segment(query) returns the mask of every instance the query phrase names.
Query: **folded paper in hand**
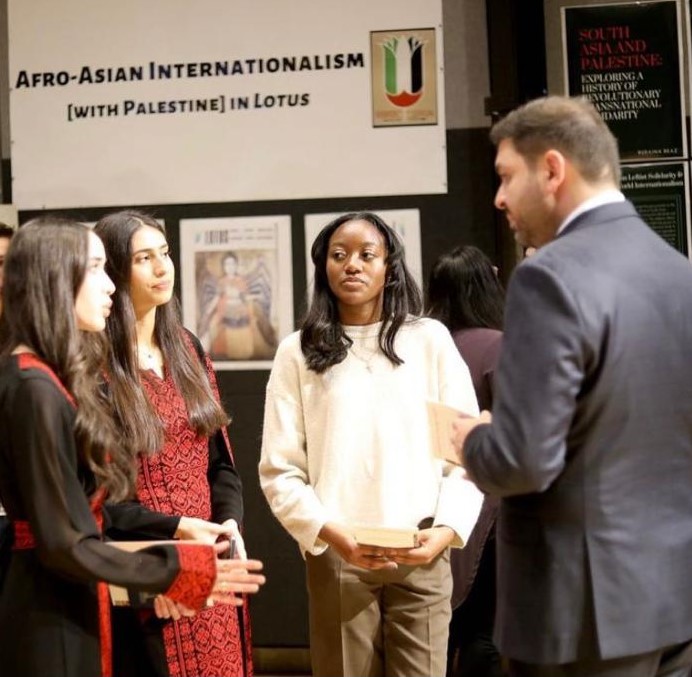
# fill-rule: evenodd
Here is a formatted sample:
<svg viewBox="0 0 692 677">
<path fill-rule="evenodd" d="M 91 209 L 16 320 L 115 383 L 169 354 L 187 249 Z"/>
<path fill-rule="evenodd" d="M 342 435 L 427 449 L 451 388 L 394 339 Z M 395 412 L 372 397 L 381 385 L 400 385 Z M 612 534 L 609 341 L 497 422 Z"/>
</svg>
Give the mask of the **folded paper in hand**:
<svg viewBox="0 0 692 677">
<path fill-rule="evenodd" d="M 409 528 L 405 527 L 401 528 L 397 527 L 378 527 L 354 526 L 349 529 L 356 541 L 361 545 L 394 548 L 411 548 L 418 547 L 418 529 L 414 527 Z"/>
<path fill-rule="evenodd" d="M 455 408 L 436 401 L 428 400 L 427 405 L 429 423 L 430 445 L 432 453 L 435 457 L 457 465 L 461 465 L 458 452 L 452 442 L 453 429 L 452 424 L 459 416 L 468 417 L 465 413 Z"/>
</svg>

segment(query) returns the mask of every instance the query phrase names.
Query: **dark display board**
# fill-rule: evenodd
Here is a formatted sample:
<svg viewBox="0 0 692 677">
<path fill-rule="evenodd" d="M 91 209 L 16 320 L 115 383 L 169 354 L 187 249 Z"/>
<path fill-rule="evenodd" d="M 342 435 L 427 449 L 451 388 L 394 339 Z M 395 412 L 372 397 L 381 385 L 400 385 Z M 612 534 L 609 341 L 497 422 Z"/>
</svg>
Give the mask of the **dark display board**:
<svg viewBox="0 0 692 677">
<path fill-rule="evenodd" d="M 622 161 L 662 159 L 687 156 L 682 107 L 681 76 L 682 57 L 677 4 L 674 0 L 666 0 L 661 2 L 602 5 L 563 8 L 563 34 L 568 93 L 572 95 L 585 95 L 592 101 L 618 140 Z"/>
<path fill-rule="evenodd" d="M 631 200 L 646 223 L 668 243 L 686 256 L 690 256 L 690 245 L 689 183 L 686 162 L 676 162 L 622 166 L 622 189 L 627 198 Z"/>
</svg>

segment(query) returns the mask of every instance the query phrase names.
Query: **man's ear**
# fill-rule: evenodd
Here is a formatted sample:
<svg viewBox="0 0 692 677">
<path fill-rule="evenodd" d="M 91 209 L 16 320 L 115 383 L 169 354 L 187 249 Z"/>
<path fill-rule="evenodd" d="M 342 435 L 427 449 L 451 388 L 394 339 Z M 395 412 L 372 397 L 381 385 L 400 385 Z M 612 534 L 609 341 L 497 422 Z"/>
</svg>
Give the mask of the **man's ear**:
<svg viewBox="0 0 692 677">
<path fill-rule="evenodd" d="M 543 157 L 547 179 L 546 184 L 554 191 L 564 182 L 566 173 L 566 161 L 564 156 L 557 150 L 551 149 L 546 152 Z"/>
</svg>

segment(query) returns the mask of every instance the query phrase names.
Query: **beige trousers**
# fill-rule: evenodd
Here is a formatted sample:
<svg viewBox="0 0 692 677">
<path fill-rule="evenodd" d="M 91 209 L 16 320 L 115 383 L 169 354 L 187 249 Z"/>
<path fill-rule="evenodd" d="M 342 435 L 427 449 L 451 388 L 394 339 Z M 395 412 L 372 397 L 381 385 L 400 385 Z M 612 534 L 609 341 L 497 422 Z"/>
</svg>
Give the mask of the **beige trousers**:
<svg viewBox="0 0 692 677">
<path fill-rule="evenodd" d="M 400 566 L 397 570 L 382 572 L 366 570 L 346 564 L 331 548 L 318 557 L 307 555 L 306 566 L 309 601 L 311 656 L 314 677 L 441 677 L 445 676 L 448 629 L 451 616 L 450 601 L 452 586 L 448 549 L 427 566 L 416 567 Z"/>
</svg>

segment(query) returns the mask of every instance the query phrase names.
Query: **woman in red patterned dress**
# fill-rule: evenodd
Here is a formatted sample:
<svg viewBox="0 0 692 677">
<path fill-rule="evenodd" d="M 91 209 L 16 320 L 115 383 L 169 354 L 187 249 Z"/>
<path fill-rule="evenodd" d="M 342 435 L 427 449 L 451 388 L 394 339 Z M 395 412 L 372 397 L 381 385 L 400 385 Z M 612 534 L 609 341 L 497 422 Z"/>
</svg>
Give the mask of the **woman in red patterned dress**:
<svg viewBox="0 0 692 677">
<path fill-rule="evenodd" d="M 114 286 L 104 270 L 105 256 L 102 242 L 82 224 L 53 217 L 42 217 L 23 226 L 15 236 L 7 258 L 3 316 L 0 325 L 0 496 L 12 525 L 13 542 L 6 582 L 0 595 L 0 655 L 2 676 L 49 675 L 56 677 L 111 677 L 110 605 L 104 580 L 137 591 L 157 591 L 190 608 L 202 608 L 210 594 L 219 602 L 229 596 L 224 591 L 250 591 L 244 580 L 256 590 L 262 579 L 242 571 L 259 567 L 215 560 L 217 547 L 163 544 L 132 555 L 103 542 L 101 526 L 103 499 L 119 500 L 129 495 L 134 484 L 134 469 L 98 386 L 102 363 L 100 350 L 86 349 L 86 337 L 103 331 L 110 308 Z"/>
<path fill-rule="evenodd" d="M 133 211 L 122 211 L 103 217 L 94 228 L 105 244 L 108 260 L 107 271 L 116 284 L 113 309 L 107 329 L 112 348 L 109 376 L 110 390 L 124 436 L 138 452 L 137 498 L 147 509 L 168 515 L 181 515 L 221 523 L 235 540 L 238 556 L 246 556 L 238 526 L 242 518 L 242 488 L 233 461 L 226 430 L 228 417 L 222 408 L 211 364 L 195 337 L 182 327 L 177 301 L 173 296 L 174 269 L 163 227 L 149 215 Z M 249 621 L 246 606 L 215 605 L 192 618 L 161 620 L 142 610 L 136 620 L 121 613 L 115 632 L 116 674 L 212 677 L 246 677 L 252 673 Z M 157 533 L 155 524 L 146 536 L 173 537 L 164 519 Z"/>
</svg>

